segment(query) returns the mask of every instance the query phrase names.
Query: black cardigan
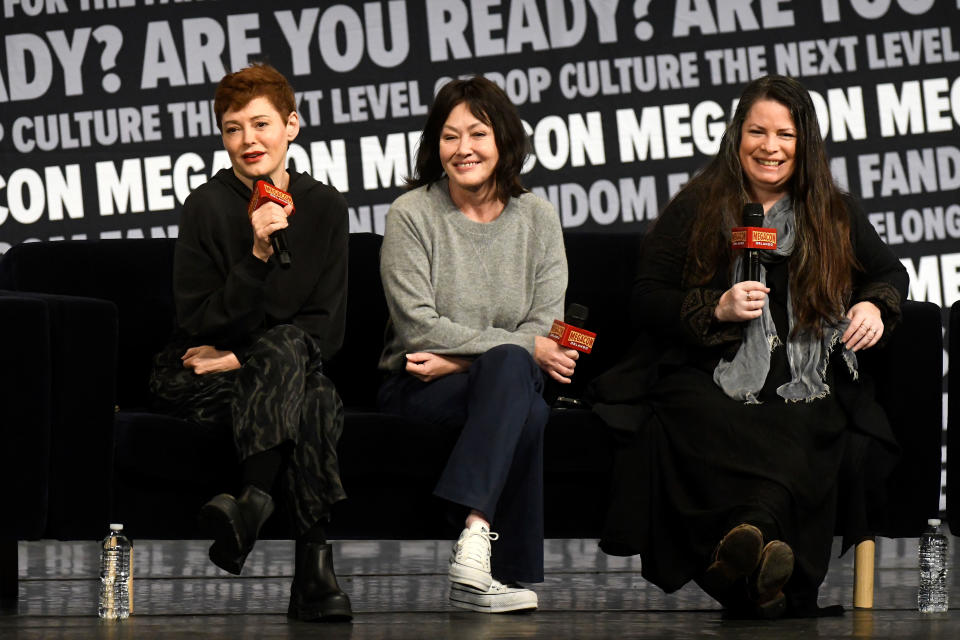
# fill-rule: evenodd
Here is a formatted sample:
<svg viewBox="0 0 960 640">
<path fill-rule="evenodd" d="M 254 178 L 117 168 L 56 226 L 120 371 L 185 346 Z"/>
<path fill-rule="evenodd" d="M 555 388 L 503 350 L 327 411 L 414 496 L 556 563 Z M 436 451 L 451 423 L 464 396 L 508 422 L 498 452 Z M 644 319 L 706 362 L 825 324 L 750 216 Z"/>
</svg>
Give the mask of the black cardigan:
<svg viewBox="0 0 960 640">
<path fill-rule="evenodd" d="M 741 339 L 742 323 L 726 323 L 715 320 L 714 312 L 721 296 L 730 286 L 725 268 L 719 270 L 705 287 L 687 287 L 683 283 L 690 235 L 695 213 L 691 195 L 681 194 L 669 204 L 644 240 L 631 302 L 631 314 L 639 336 L 624 360 L 594 381 L 588 393 L 594 403 L 594 411 L 612 427 L 627 431 L 634 431 L 650 410 L 643 399 L 664 369 L 698 362 L 717 361 L 723 356 L 732 357 Z M 880 238 L 853 198 L 848 196 L 845 200 L 850 218 L 850 233 L 854 253 L 863 270 L 854 273 L 854 288 L 851 304 L 868 299 L 879 307 L 885 325 L 884 336 L 888 336 L 900 318 L 900 303 L 906 297 L 908 278 L 905 268 Z M 895 447 L 895 442 L 881 409 L 872 399 L 872 384 L 857 384 L 847 375 L 836 375 L 835 391 L 856 428 Z"/>
</svg>

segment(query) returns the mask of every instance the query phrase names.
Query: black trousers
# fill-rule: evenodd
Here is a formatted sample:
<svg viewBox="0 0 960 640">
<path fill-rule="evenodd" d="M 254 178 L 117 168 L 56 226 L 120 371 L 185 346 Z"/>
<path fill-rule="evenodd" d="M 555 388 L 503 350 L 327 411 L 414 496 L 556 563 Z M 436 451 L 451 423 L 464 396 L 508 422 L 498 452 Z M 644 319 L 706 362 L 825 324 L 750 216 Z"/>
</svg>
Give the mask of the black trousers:
<svg viewBox="0 0 960 640">
<path fill-rule="evenodd" d="M 525 349 L 512 345 L 502 345 L 489 350 L 474 361 L 467 372 L 450 375 L 425 383 L 404 372 L 393 376 L 381 386 L 378 400 L 382 411 L 416 418 L 462 431 L 434 491 L 438 497 L 484 513 L 501 537 L 494 545 L 491 561 L 493 576 L 503 582 L 543 582 L 543 443 L 545 426 L 549 417 L 549 408 L 542 397 L 543 378 L 539 368 Z"/>
<path fill-rule="evenodd" d="M 200 375 L 184 367 L 180 359 L 185 349 L 183 345 L 172 345 L 157 356 L 149 385 L 164 411 L 182 419 L 202 424 L 231 425 L 239 459 L 243 460 L 255 454 L 282 446 L 290 447 L 283 472 L 283 498 L 290 513 L 295 533 L 299 536 L 318 522 L 328 520 L 331 505 L 346 497 L 340 478 L 336 448 L 343 428 L 342 404 L 332 382 L 323 375 L 319 347 L 313 337 L 294 325 L 278 325 L 263 332 L 246 352 L 241 369 Z"/>
</svg>

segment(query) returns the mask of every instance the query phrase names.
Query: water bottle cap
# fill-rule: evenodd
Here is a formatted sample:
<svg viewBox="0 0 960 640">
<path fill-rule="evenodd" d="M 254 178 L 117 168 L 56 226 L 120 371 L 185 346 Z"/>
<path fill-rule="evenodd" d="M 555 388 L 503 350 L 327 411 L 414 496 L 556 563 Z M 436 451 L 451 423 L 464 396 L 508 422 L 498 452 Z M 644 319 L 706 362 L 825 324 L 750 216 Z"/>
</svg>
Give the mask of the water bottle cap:
<svg viewBox="0 0 960 640">
<path fill-rule="evenodd" d="M 122 531 L 124 526 L 123 524 L 115 523 L 111 523 L 109 526 L 111 531 Z"/>
<path fill-rule="evenodd" d="M 936 518 L 932 518 L 927 520 L 927 524 L 931 526 L 940 526 L 941 524 L 941 520 Z"/>
</svg>

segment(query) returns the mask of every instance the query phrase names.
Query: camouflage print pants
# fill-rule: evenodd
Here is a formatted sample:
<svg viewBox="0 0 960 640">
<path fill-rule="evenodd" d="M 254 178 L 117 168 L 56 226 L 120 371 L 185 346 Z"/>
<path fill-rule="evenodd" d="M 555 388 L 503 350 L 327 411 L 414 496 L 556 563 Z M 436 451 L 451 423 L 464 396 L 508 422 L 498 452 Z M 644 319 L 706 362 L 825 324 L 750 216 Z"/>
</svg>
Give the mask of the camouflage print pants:
<svg viewBox="0 0 960 640">
<path fill-rule="evenodd" d="M 240 459 L 290 443 L 292 447 L 284 469 L 284 497 L 298 536 L 319 521 L 328 519 L 331 505 L 346 497 L 340 478 L 336 449 L 343 427 L 342 403 L 331 381 L 323 375 L 319 347 L 311 336 L 294 325 L 279 325 L 265 331 L 246 352 L 243 366 L 237 370 L 199 375 L 182 365 L 180 358 L 186 348 L 175 344 L 157 356 L 150 382 L 151 391 L 163 404 L 167 413 L 198 424 L 232 425 L 234 439 Z"/>
</svg>

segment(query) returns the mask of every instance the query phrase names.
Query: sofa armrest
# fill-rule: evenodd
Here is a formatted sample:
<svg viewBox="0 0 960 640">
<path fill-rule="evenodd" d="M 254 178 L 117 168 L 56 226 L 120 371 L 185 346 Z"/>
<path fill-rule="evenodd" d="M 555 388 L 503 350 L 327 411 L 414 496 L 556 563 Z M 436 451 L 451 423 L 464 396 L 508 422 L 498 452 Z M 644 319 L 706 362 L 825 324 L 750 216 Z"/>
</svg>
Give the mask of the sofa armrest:
<svg viewBox="0 0 960 640">
<path fill-rule="evenodd" d="M 960 436 L 957 429 L 960 424 L 960 374 L 954 374 L 950 371 L 947 378 L 948 399 L 947 416 L 948 425 L 947 450 L 947 485 L 946 508 L 951 531 L 956 535 L 960 532 L 960 489 L 951 490 L 948 482 L 952 479 L 960 487 Z M 950 364 L 960 362 L 960 301 L 956 301 L 950 308 L 948 324 L 948 351 Z"/>
<path fill-rule="evenodd" d="M 42 376 L 45 385 L 49 384 L 49 463 L 46 468 L 48 513 L 43 537 L 92 539 L 97 537 L 109 521 L 112 501 L 113 424 L 116 390 L 118 317 L 116 307 L 112 302 L 91 298 L 18 291 L 16 297 L 44 304 L 47 319 L 48 369 Z"/>
<path fill-rule="evenodd" d="M 928 302 L 905 301 L 902 308 L 904 318 L 883 348 L 862 352 L 863 363 L 875 380 L 877 399 L 885 411 L 901 450 L 900 460 L 887 482 L 887 527 L 879 534 L 894 537 L 910 537 L 919 535 L 923 530 L 927 519 L 938 515 L 939 507 L 943 415 L 943 344 L 942 313 L 939 306 Z"/>
<path fill-rule="evenodd" d="M 0 402 L 2 439 L 5 444 L 0 467 L 0 485 L 14 488 L 12 516 L 0 519 L 0 539 L 39 539 L 43 534 L 47 523 L 51 416 L 51 383 L 49 318 L 46 304 L 40 300 L 23 297 L 13 292 L 0 291 L 0 352 L 3 364 L 0 368 Z"/>
</svg>

